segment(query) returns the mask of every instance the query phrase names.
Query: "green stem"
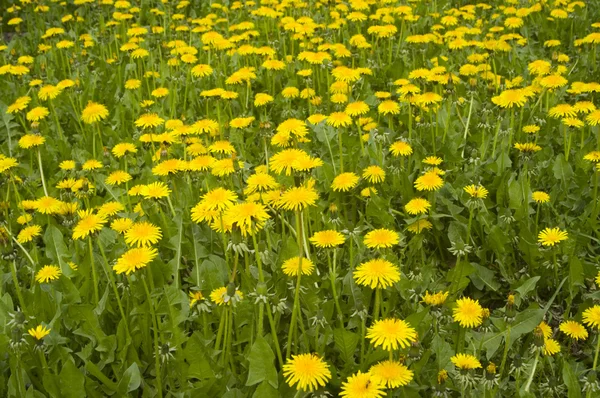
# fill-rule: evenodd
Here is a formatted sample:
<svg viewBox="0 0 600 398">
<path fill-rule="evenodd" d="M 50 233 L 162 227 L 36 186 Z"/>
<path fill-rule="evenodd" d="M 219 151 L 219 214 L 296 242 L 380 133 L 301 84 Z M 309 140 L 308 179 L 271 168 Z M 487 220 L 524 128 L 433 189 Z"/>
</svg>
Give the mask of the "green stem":
<svg viewBox="0 0 600 398">
<path fill-rule="evenodd" d="M 156 384 L 158 392 L 158 396 L 162 398 L 163 394 L 162 385 L 162 379 L 160 363 L 160 357 L 158 337 L 158 323 L 154 306 L 149 289 L 147 284 L 145 275 L 142 275 L 142 280 L 144 289 L 147 297 L 148 303 L 151 313 L 153 325 L 153 333 L 154 347 Z"/>
<path fill-rule="evenodd" d="M 37 155 L 39 168 L 41 180 L 45 196 L 49 196 L 45 181 L 43 169 L 42 164 L 41 155 L 41 151 L 39 147 L 38 147 L 37 151 Z"/>
<path fill-rule="evenodd" d="M 539 349 L 536 353 L 536 354 L 533 366 L 527 382 L 525 386 L 525 392 L 528 392 L 534 376 L 537 366 L 539 358 L 540 353 Z"/>
<path fill-rule="evenodd" d="M 118 306 L 126 332 L 128 337 L 131 338 L 129 329 L 128 322 L 117 287 L 114 276 L 110 269 L 109 263 L 101 243 L 102 242 L 98 241 L 98 246 L 104 261 L 104 265 L 116 298 Z"/>
<path fill-rule="evenodd" d="M 88 245 L 90 257 L 90 262 L 92 270 L 92 276 L 94 292 L 94 300 L 97 307 L 99 302 L 98 285 L 98 278 L 94 260 L 92 242 L 92 240 L 91 235 L 88 239 Z"/>
</svg>

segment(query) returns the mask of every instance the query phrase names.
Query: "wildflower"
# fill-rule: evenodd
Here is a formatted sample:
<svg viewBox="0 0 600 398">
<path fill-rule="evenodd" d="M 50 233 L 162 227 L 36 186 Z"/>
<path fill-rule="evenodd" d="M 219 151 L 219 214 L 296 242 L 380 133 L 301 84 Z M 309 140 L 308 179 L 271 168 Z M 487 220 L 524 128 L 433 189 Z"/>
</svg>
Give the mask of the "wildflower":
<svg viewBox="0 0 600 398">
<path fill-rule="evenodd" d="M 571 338 L 577 340 L 584 340 L 588 338 L 588 333 L 584 326 L 578 322 L 574 321 L 565 321 L 560 324 L 559 330 L 566 334 Z"/>
<path fill-rule="evenodd" d="M 354 173 L 350 172 L 346 172 L 339 175 L 335 177 L 332 183 L 331 188 L 335 191 L 340 191 L 344 192 L 348 191 L 356 186 L 360 178 Z"/>
<path fill-rule="evenodd" d="M 405 209 L 408 214 L 415 215 L 422 214 L 426 213 L 431 206 L 430 202 L 423 198 L 413 198 L 405 205 Z"/>
<path fill-rule="evenodd" d="M 482 366 L 478 359 L 472 355 L 469 354 L 459 353 L 450 358 L 452 363 L 458 368 L 462 370 L 468 370 L 481 368 Z"/>
<path fill-rule="evenodd" d="M 344 235 L 337 231 L 331 230 L 325 230 L 323 231 L 315 232 L 310 239 L 311 243 L 320 248 L 330 248 L 339 246 L 343 244 L 345 240 Z"/>
<path fill-rule="evenodd" d="M 399 234 L 393 230 L 385 229 L 377 229 L 367 233 L 364 238 L 364 242 L 367 247 L 372 249 L 375 248 L 379 249 L 382 248 L 388 248 L 399 243 L 400 239 Z"/>
<path fill-rule="evenodd" d="M 595 305 L 587 309 L 582 313 L 583 319 L 583 323 L 587 325 L 588 327 L 597 329 L 600 328 L 600 305 Z"/>
<path fill-rule="evenodd" d="M 558 228 L 546 228 L 540 232 L 538 236 L 538 242 L 545 246 L 553 246 L 558 243 L 564 240 L 567 240 L 568 238 L 567 232 L 562 231 Z"/>
<path fill-rule="evenodd" d="M 87 105 L 83 110 L 81 115 L 81 119 L 84 123 L 91 124 L 97 122 L 106 118 L 109 114 L 108 109 L 104 105 L 90 101 Z"/>
<path fill-rule="evenodd" d="M 135 245 L 139 247 L 146 247 L 156 243 L 162 238 L 161 228 L 149 222 L 142 221 L 133 224 L 125 233 L 124 237 L 127 244 L 131 246 Z"/>
<path fill-rule="evenodd" d="M 35 338 L 37 340 L 41 340 L 50 333 L 51 329 L 50 329 L 43 325 L 39 325 L 35 328 L 32 328 L 28 330 L 28 334 Z"/>
<path fill-rule="evenodd" d="M 366 337 L 370 340 L 375 347 L 382 346 L 383 349 L 388 351 L 397 350 L 398 347 L 403 348 L 407 347 L 413 342 L 417 341 L 417 334 L 414 328 L 411 327 L 410 324 L 403 320 L 392 318 L 387 318 L 389 319 L 378 320 L 369 328 L 368 328 Z"/>
<path fill-rule="evenodd" d="M 342 383 L 342 390 L 339 397 L 350 398 L 379 398 L 387 395 L 384 391 L 385 385 L 381 383 L 380 378 L 373 377 L 371 373 L 363 373 L 360 371 L 348 378 L 347 381 Z"/>
<path fill-rule="evenodd" d="M 283 262 L 282 269 L 285 274 L 289 276 L 297 276 L 300 271 L 304 275 L 311 275 L 314 269 L 314 264 L 307 258 L 293 257 Z"/>
<path fill-rule="evenodd" d="M 453 317 L 454 321 L 459 322 L 460 326 L 466 328 L 471 328 L 476 327 L 481 325 L 483 321 L 483 309 L 479 303 L 478 300 L 474 300 L 470 298 L 461 298 L 456 301 L 456 305 L 453 311 Z"/>
<path fill-rule="evenodd" d="M 414 373 L 404 365 L 396 361 L 390 360 L 386 360 L 371 367 L 369 371 L 373 379 L 377 380 L 380 384 L 384 385 L 388 388 L 395 388 L 409 384 L 413 380 Z"/>
<path fill-rule="evenodd" d="M 139 247 L 128 250 L 121 256 L 113 267 L 113 270 L 118 274 L 124 273 L 128 275 L 137 270 L 146 267 L 158 254 L 156 249 L 148 247 Z"/>
<path fill-rule="evenodd" d="M 361 264 L 354 270 L 353 277 L 358 285 L 368 286 L 373 289 L 378 288 L 385 288 L 392 285 L 400 280 L 400 271 L 394 264 L 384 259 L 374 259 L 369 261 L 368 261 Z"/>
<path fill-rule="evenodd" d="M 60 268 L 54 265 L 46 265 L 37 272 L 35 276 L 36 281 L 40 283 L 47 283 L 50 281 L 58 279 L 62 273 Z"/>
<path fill-rule="evenodd" d="M 286 379 L 286 383 L 291 387 L 297 384 L 297 390 L 312 391 L 318 388 L 319 386 L 324 387 L 331 378 L 331 373 L 326 362 L 317 355 L 312 353 L 306 354 L 293 355 L 283 366 L 283 375 Z"/>
</svg>

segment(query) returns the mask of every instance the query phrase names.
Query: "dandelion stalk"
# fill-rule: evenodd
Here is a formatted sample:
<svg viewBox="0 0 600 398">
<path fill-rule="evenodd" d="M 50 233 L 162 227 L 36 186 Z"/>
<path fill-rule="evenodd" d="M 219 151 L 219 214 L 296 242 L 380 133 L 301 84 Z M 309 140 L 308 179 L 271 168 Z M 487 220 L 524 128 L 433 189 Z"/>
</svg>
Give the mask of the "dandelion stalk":
<svg viewBox="0 0 600 398">
<path fill-rule="evenodd" d="M 113 290 L 122 319 L 128 337 L 131 338 L 129 330 L 128 321 L 124 311 L 122 303 L 117 287 L 114 276 L 110 269 L 109 263 L 101 243 L 99 240 L 98 245 L 104 261 L 103 265 L 105 266 L 105 270 L 107 274 Z"/>
<path fill-rule="evenodd" d="M 45 196 L 49 196 L 46 185 L 45 180 L 44 173 L 42 165 L 41 155 L 41 151 L 39 147 L 38 147 L 37 151 L 37 155 L 39 168 L 41 179 L 42 184 L 45 195 Z"/>
<path fill-rule="evenodd" d="M 523 391 L 527 392 L 529 391 L 533 378 L 536 370 L 539 358 L 540 352 L 541 351 L 537 350 L 533 366 L 531 371 L 527 382 L 525 386 L 525 390 Z"/>
<path fill-rule="evenodd" d="M 94 293 L 94 298 L 96 306 L 98 306 L 99 301 L 98 286 L 98 278 L 94 260 L 93 251 L 92 240 L 91 235 L 88 239 L 88 245 L 90 257 L 90 262 L 92 270 L 92 274 Z"/>
<path fill-rule="evenodd" d="M 291 345 L 293 335 L 296 331 L 296 324 L 299 311 L 300 313 L 299 303 L 302 269 L 302 264 L 303 254 L 302 250 L 303 244 L 303 235 L 301 221 L 301 211 L 297 210 L 295 215 L 296 221 L 296 230 L 297 242 L 299 250 L 299 258 L 296 285 L 292 313 L 292 317 L 290 323 L 288 335 L 288 343 L 286 353 L 286 359 L 290 357 L 292 343 Z"/>
<path fill-rule="evenodd" d="M 327 252 L 328 266 L 329 264 L 330 279 L 332 287 L 332 292 L 334 299 L 336 309 L 338 313 L 338 319 L 342 328 L 344 327 L 344 315 L 341 309 L 338 298 L 336 286 L 336 279 L 337 275 L 336 264 L 336 249 L 334 249 L 333 254 L 333 266 L 332 264 L 331 257 L 329 252 Z"/>
<path fill-rule="evenodd" d="M 144 289 L 146 294 L 149 307 L 150 308 L 153 325 L 153 336 L 154 346 L 155 368 L 156 384 L 157 388 L 158 396 L 162 398 L 163 394 L 162 385 L 162 377 L 160 363 L 160 357 L 158 337 L 158 324 L 155 310 L 151 295 L 146 282 L 146 276 L 142 275 L 141 279 L 142 279 Z"/>
</svg>

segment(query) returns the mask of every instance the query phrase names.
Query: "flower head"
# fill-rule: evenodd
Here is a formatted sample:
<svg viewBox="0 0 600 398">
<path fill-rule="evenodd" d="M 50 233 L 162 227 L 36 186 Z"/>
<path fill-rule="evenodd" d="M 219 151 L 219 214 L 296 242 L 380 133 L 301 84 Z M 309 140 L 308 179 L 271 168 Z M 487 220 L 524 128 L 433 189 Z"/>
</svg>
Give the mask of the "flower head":
<svg viewBox="0 0 600 398">
<path fill-rule="evenodd" d="M 28 334 L 35 338 L 36 340 L 40 340 L 42 339 L 50 333 L 51 329 L 50 329 L 43 325 L 39 325 L 35 328 L 32 328 L 28 330 Z"/>
<path fill-rule="evenodd" d="M 383 349 L 389 351 L 396 350 L 399 348 L 397 347 L 404 348 L 417 340 L 417 334 L 414 328 L 411 327 L 410 324 L 403 320 L 392 318 L 385 319 L 376 321 L 367 331 L 366 337 L 370 340 L 375 347 L 382 346 Z"/>
<path fill-rule="evenodd" d="M 314 353 L 294 355 L 283 365 L 283 375 L 286 379 L 287 384 L 292 387 L 297 384 L 296 389 L 312 391 L 318 388 L 319 386 L 324 387 L 331 378 L 331 373 L 326 362 Z"/>
<path fill-rule="evenodd" d="M 35 278 L 37 282 L 42 283 L 47 283 L 50 281 L 58 279 L 62 273 L 60 268 L 54 265 L 46 265 L 39 270 L 36 274 Z"/>
<path fill-rule="evenodd" d="M 121 256 L 113 267 L 113 270 L 118 274 L 125 273 L 127 276 L 138 269 L 146 267 L 158 254 L 156 249 L 148 247 L 139 247 L 128 250 Z"/>
<path fill-rule="evenodd" d="M 397 266 L 384 259 L 374 259 L 358 265 L 353 274 L 353 277 L 358 285 L 368 286 L 373 289 L 378 288 L 385 288 L 392 285 L 400 280 L 400 272 Z"/>
<path fill-rule="evenodd" d="M 84 123 L 91 124 L 97 122 L 106 118 L 109 114 L 108 109 L 104 105 L 90 101 L 87 105 L 82 112 L 81 119 Z"/>
<path fill-rule="evenodd" d="M 373 377 L 371 373 L 363 373 L 359 370 L 357 373 L 349 377 L 346 382 L 342 383 L 342 390 L 339 396 L 346 398 L 379 398 L 385 396 L 385 385 L 381 383 L 380 378 Z"/>
<path fill-rule="evenodd" d="M 460 326 L 466 328 L 471 328 L 475 327 L 480 326 L 483 321 L 483 309 L 479 303 L 478 300 L 474 300 L 470 298 L 461 298 L 456 301 L 456 306 L 453 310 L 453 317 L 454 321 L 459 322 Z"/>
<path fill-rule="evenodd" d="M 344 235 L 338 231 L 332 230 L 325 230 L 323 231 L 315 232 L 310 239 L 311 243 L 320 248 L 331 248 L 339 246 L 343 244 L 345 240 Z"/>
<path fill-rule="evenodd" d="M 289 276 L 297 276 L 300 271 L 302 275 L 311 275 L 314 269 L 314 265 L 312 261 L 307 258 L 302 257 L 293 257 L 283 262 L 282 269 L 285 274 Z"/>
<path fill-rule="evenodd" d="M 393 230 L 385 229 L 377 229 L 367 233 L 364 238 L 364 242 L 367 247 L 373 249 L 388 248 L 399 243 L 400 239 L 399 234 Z"/>
<path fill-rule="evenodd" d="M 459 353 L 450 358 L 452 362 L 458 369 L 465 370 L 476 369 L 481 368 L 482 366 L 479 360 L 474 356 L 469 354 Z"/>
<path fill-rule="evenodd" d="M 380 384 L 384 385 L 388 388 L 395 388 L 409 384 L 413 380 L 414 373 L 404 365 L 396 361 L 390 360 L 386 360 L 371 367 L 369 371 L 373 379 L 377 380 Z"/>
<path fill-rule="evenodd" d="M 553 246 L 558 243 L 564 240 L 567 240 L 568 238 L 567 232 L 562 231 L 557 227 L 555 228 L 546 228 L 539 233 L 538 238 L 538 242 L 545 246 Z"/>
<path fill-rule="evenodd" d="M 588 332 L 583 325 L 578 322 L 574 321 L 565 321 L 560 324 L 559 330 L 566 334 L 571 338 L 577 340 L 585 340 L 588 336 Z"/>
</svg>

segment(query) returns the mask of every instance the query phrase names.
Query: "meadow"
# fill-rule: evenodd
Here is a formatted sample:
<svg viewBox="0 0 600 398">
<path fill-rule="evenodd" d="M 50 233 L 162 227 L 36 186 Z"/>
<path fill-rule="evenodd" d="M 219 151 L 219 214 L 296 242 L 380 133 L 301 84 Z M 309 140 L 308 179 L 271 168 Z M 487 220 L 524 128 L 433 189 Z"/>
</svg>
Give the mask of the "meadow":
<svg viewBox="0 0 600 398">
<path fill-rule="evenodd" d="M 599 1 L 517 0 L 478 2 L 451 0 L 3 0 L 0 13 L 0 397 L 332 397 L 600 397 L 597 368 L 600 345 L 600 205 L 598 197 L 600 166 L 600 74 L 596 52 L 600 43 L 600 5 Z"/>
</svg>

